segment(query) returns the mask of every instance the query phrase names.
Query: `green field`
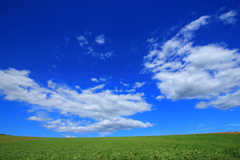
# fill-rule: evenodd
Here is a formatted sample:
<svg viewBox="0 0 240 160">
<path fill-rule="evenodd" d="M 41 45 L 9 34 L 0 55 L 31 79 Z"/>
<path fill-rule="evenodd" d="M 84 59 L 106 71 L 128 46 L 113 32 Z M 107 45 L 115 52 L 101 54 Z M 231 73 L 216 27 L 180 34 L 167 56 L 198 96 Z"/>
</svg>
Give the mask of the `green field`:
<svg viewBox="0 0 240 160">
<path fill-rule="evenodd" d="M 28 137 L 6 136 L 0 136 L 0 159 L 8 159 L 12 160 L 19 159 L 64 159 L 128 159 L 201 159 L 240 159 L 240 134 L 198 134 L 196 135 L 182 135 L 160 136 L 138 137 L 117 137 L 95 138 L 40 138 Z"/>
</svg>

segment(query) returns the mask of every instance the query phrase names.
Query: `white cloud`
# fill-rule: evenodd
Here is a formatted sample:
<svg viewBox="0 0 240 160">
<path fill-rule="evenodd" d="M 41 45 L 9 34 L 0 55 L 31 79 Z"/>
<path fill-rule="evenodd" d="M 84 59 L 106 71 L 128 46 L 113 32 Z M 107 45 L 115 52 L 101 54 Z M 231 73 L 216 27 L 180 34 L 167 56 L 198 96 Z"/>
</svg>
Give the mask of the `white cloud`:
<svg viewBox="0 0 240 160">
<path fill-rule="evenodd" d="M 74 138 L 77 136 L 71 136 L 67 135 L 64 137 L 68 138 L 72 138 L 70 137 Z"/>
<path fill-rule="evenodd" d="M 98 36 L 95 38 L 95 41 L 99 44 L 104 44 L 105 42 L 105 36 L 103 34 Z"/>
<path fill-rule="evenodd" d="M 79 42 L 80 46 L 85 49 L 84 54 L 89 54 L 93 56 L 94 57 L 100 58 L 100 59 L 104 60 L 108 58 L 110 58 L 114 56 L 113 51 L 109 51 L 105 53 L 98 52 L 100 51 L 96 49 L 98 48 L 93 47 L 95 46 L 90 44 L 89 43 L 86 37 L 79 35 L 81 36 L 76 37 Z M 105 36 L 103 34 L 98 36 L 95 39 L 95 41 L 99 44 L 104 44 L 106 40 Z M 87 34 L 86 32 L 85 34 Z M 91 35 L 90 33 L 89 35 Z"/>
<path fill-rule="evenodd" d="M 100 85 L 98 85 L 94 87 L 88 89 L 83 92 L 94 91 L 100 89 L 101 89 L 106 85 L 104 84 Z"/>
<path fill-rule="evenodd" d="M 33 117 L 29 117 L 28 120 L 36 121 L 41 122 L 49 120 L 53 120 L 51 118 L 41 117 L 31 116 Z"/>
<path fill-rule="evenodd" d="M 157 38 L 148 38 L 146 41 L 146 42 L 153 43 L 157 41 L 159 39 Z"/>
<path fill-rule="evenodd" d="M 109 52 L 108 51 L 105 55 L 106 58 L 111 58 L 109 57 L 113 56 L 113 51 Z"/>
<path fill-rule="evenodd" d="M 175 30 L 179 27 L 177 25 L 173 26 L 168 30 L 173 31 Z"/>
<path fill-rule="evenodd" d="M 237 11 L 236 10 L 232 10 L 219 16 L 219 19 L 223 21 L 224 23 L 229 24 L 235 24 L 236 20 L 235 16 L 237 15 Z"/>
<path fill-rule="evenodd" d="M 132 127 L 146 127 L 151 126 L 151 124 L 129 119 L 122 118 L 122 116 L 129 116 L 146 111 L 150 111 L 152 106 L 144 101 L 144 93 L 126 94 L 116 94 L 110 90 L 103 90 L 104 84 L 96 86 L 92 88 L 86 89 L 79 93 L 77 91 L 73 90 L 66 86 L 62 86 L 52 82 L 53 81 L 48 81 L 48 89 L 39 85 L 32 79 L 27 76 L 31 71 L 24 70 L 20 71 L 12 68 L 7 70 L 0 70 L 0 92 L 6 100 L 15 101 L 21 101 L 26 102 L 35 106 L 34 110 L 38 109 L 47 110 L 53 110 L 58 111 L 61 115 L 70 114 L 79 116 L 79 118 L 89 118 L 95 121 L 99 121 L 92 124 L 87 124 L 86 126 L 76 125 L 78 123 L 74 123 L 77 127 L 66 122 L 62 123 L 63 120 L 53 121 L 45 121 L 45 127 L 59 131 L 88 132 L 86 131 L 109 132 L 121 129 L 129 129 Z M 45 114 L 38 114 L 38 115 L 28 119 L 39 121 L 43 120 Z M 67 125 L 73 126 L 71 128 Z M 49 118 L 46 115 L 45 118 Z"/>
<path fill-rule="evenodd" d="M 240 123 L 231 123 L 233 124 L 224 125 L 227 126 L 232 126 L 236 127 L 240 126 Z"/>
<path fill-rule="evenodd" d="M 125 92 L 135 92 L 137 90 L 134 89 L 130 89 L 132 90 L 125 90 Z"/>
<path fill-rule="evenodd" d="M 99 81 L 95 78 L 91 78 L 91 81 L 96 82 L 97 82 Z"/>
<path fill-rule="evenodd" d="M 91 46 L 90 46 L 88 47 L 87 48 L 88 52 L 85 54 L 93 54 L 91 55 L 95 57 L 97 54 L 96 54 Z"/>
<path fill-rule="evenodd" d="M 28 110 L 27 113 L 31 113 L 35 111 L 33 110 Z"/>
<path fill-rule="evenodd" d="M 35 113 L 37 115 L 35 116 L 29 117 L 28 120 L 42 122 L 52 120 L 54 119 L 48 117 L 48 114 L 43 111 L 39 111 Z M 33 111 L 29 112 L 27 113 L 30 113 L 35 112 Z"/>
<path fill-rule="evenodd" d="M 160 101 L 163 99 L 165 99 L 165 97 L 161 95 L 160 95 L 155 98 Z"/>
<path fill-rule="evenodd" d="M 211 106 L 221 109 L 227 109 L 233 107 L 240 106 L 240 93 L 239 89 L 240 79 L 240 69 L 239 65 L 240 61 L 240 56 L 237 49 L 229 49 L 219 44 L 210 44 L 203 46 L 192 46 L 193 42 L 191 40 L 194 36 L 194 31 L 200 28 L 200 27 L 208 24 L 209 16 L 203 16 L 187 25 L 178 32 L 176 36 L 160 45 L 153 45 L 147 56 L 145 56 L 145 68 L 141 73 L 151 72 L 155 75 L 151 78 L 158 80 L 157 85 L 163 95 L 166 95 L 166 98 L 174 100 L 185 99 L 200 99 L 204 101 L 197 104 L 197 108 L 204 108 Z"/>
<path fill-rule="evenodd" d="M 143 83 L 137 82 L 135 82 L 132 89 L 128 90 L 125 90 L 125 92 L 136 92 L 136 88 L 140 88 L 141 87 L 145 84 L 147 83 L 145 82 L 141 82 Z M 129 86 L 129 84 L 126 84 L 122 82 L 119 82 L 125 86 Z"/>
<path fill-rule="evenodd" d="M 76 89 L 80 89 L 80 87 L 76 85 L 75 87 Z"/>
<path fill-rule="evenodd" d="M 128 85 L 129 87 L 129 84 L 121 82 L 120 81 L 121 84 L 127 87 Z"/>
<path fill-rule="evenodd" d="M 107 59 L 108 58 L 112 58 L 110 57 L 114 56 L 113 51 L 105 53 L 101 53 L 95 52 L 92 46 L 91 46 L 87 47 L 87 49 L 88 51 L 84 54 L 91 54 L 93 57 L 97 57 L 103 60 Z"/>
<path fill-rule="evenodd" d="M 106 79 L 102 78 L 100 78 L 100 81 L 106 81 Z"/>
<path fill-rule="evenodd" d="M 82 46 L 88 44 L 88 43 L 87 39 L 83 36 L 78 36 L 76 37 L 79 42 L 80 45 Z"/>
<path fill-rule="evenodd" d="M 51 129 L 58 132 L 73 132 L 77 133 L 82 132 L 80 133 L 97 132 L 114 132 L 118 130 L 130 130 L 133 128 L 144 128 L 151 127 L 154 125 L 147 122 L 148 123 L 143 123 L 143 122 L 131 119 L 121 118 L 117 118 L 115 119 L 106 119 L 98 122 L 92 123 L 86 126 L 82 125 L 81 126 L 82 122 L 80 121 L 76 122 L 72 122 L 68 120 L 62 120 L 58 123 L 54 124 L 45 124 L 44 127 Z"/>
<path fill-rule="evenodd" d="M 136 81 L 133 87 L 134 88 L 139 88 L 143 86 L 143 85 L 147 83 L 145 82 L 141 82 L 143 83 L 137 82 Z"/>
<path fill-rule="evenodd" d="M 104 54 L 105 53 L 100 53 L 97 55 L 101 58 L 99 59 L 106 60 L 104 59 L 109 58 L 113 56 L 113 52 L 111 51 L 112 52 L 108 52 Z"/>
</svg>

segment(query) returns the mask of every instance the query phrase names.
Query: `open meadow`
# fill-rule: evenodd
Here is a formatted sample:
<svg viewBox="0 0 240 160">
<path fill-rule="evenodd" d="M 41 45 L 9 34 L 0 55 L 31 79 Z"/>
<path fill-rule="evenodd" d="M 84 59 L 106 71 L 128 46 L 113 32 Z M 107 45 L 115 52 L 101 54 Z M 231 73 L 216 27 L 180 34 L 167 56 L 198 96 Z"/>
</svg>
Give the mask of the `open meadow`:
<svg viewBox="0 0 240 160">
<path fill-rule="evenodd" d="M 13 160 L 18 159 L 63 159 L 61 160 L 70 159 L 147 159 L 219 159 L 240 159 L 240 134 L 196 134 L 192 135 L 181 135 L 159 136 L 131 137 L 116 137 L 94 138 L 48 138 L 26 137 L 10 136 L 0 135 L 0 160 L 9 159 Z"/>
</svg>

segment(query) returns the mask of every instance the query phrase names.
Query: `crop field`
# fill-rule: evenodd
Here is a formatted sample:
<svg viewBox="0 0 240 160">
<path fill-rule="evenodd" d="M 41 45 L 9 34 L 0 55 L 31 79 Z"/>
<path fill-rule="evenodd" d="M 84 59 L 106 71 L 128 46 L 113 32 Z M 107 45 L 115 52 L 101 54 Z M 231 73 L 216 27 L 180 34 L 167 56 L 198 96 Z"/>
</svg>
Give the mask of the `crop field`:
<svg viewBox="0 0 240 160">
<path fill-rule="evenodd" d="M 197 134 L 193 135 L 182 135 L 160 136 L 132 137 L 116 137 L 94 138 L 43 138 L 10 136 L 0 135 L 0 159 L 8 159 L 12 160 L 21 159 L 40 159 L 44 160 L 49 159 L 60 159 L 64 160 L 69 159 L 117 159 L 146 159 L 144 160 L 153 159 L 197 159 L 201 160 L 206 159 L 240 159 L 240 134 Z"/>
</svg>

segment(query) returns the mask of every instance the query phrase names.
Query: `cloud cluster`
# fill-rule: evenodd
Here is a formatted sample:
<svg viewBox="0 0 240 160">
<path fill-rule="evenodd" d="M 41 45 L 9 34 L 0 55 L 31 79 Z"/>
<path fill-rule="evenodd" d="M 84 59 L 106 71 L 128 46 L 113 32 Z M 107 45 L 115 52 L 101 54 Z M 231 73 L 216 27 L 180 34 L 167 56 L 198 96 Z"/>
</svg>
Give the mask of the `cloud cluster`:
<svg viewBox="0 0 240 160">
<path fill-rule="evenodd" d="M 80 46 L 82 46 L 88 44 L 88 43 L 87 39 L 83 36 L 78 36 L 77 39 L 79 42 Z"/>
<path fill-rule="evenodd" d="M 147 83 L 145 82 L 140 83 L 142 82 L 135 82 L 132 88 L 133 89 L 127 90 L 124 91 L 127 92 L 135 92 L 136 90 L 136 88 L 140 88 L 145 84 Z M 126 84 L 121 82 L 119 82 L 125 86 L 129 86 L 129 84 Z"/>
<path fill-rule="evenodd" d="M 229 49 L 219 44 L 210 44 L 203 46 L 193 45 L 192 39 L 194 36 L 194 31 L 208 24 L 211 17 L 209 16 L 203 16 L 187 25 L 178 32 L 176 36 L 165 42 L 160 44 L 153 44 L 148 55 L 144 58 L 145 60 L 143 73 L 150 72 L 155 75 L 151 78 L 158 80 L 157 85 L 163 95 L 166 95 L 166 98 L 174 100 L 185 99 L 199 99 L 203 101 L 197 104 L 197 108 L 204 108 L 211 106 L 221 109 L 227 109 L 233 107 L 240 106 L 240 92 L 239 88 L 240 82 L 240 57 L 238 49 Z M 224 17 L 224 14 L 219 17 Z M 161 100 L 163 97 L 159 97 Z"/>
<path fill-rule="evenodd" d="M 124 118 L 122 116 L 129 116 L 146 111 L 150 111 L 152 106 L 143 99 L 144 93 L 128 94 L 116 94 L 110 90 L 103 90 L 105 84 L 100 85 L 87 89 L 81 91 L 81 93 L 66 86 L 61 86 L 48 80 L 48 87 L 43 87 L 38 84 L 32 79 L 27 76 L 31 71 L 24 70 L 20 71 L 12 68 L 7 70 L 0 70 L 0 92 L 6 100 L 15 101 L 22 101 L 39 107 L 39 109 L 52 110 L 58 110 L 62 114 L 70 114 L 77 115 L 81 118 L 89 118 L 97 122 L 83 126 L 82 126 L 80 122 L 72 122 L 60 120 L 53 120 L 42 113 L 35 116 L 29 117 L 29 120 L 41 121 L 41 122 L 45 121 L 45 127 L 51 129 L 61 132 L 90 132 L 94 131 L 101 132 L 110 132 L 122 129 L 129 129 L 139 127 L 150 127 L 152 124 Z M 81 89 L 78 85 L 76 89 Z"/>
<path fill-rule="evenodd" d="M 102 78 L 99 79 L 99 80 L 96 78 L 91 78 L 91 81 L 96 82 L 102 81 L 106 81 L 106 79 Z"/>
<path fill-rule="evenodd" d="M 103 34 L 98 36 L 95 38 L 95 41 L 99 44 L 104 44 L 105 42 L 105 36 Z"/>
<path fill-rule="evenodd" d="M 113 51 L 109 51 L 106 53 L 101 53 L 97 51 L 94 51 L 97 49 L 94 49 L 94 42 L 93 44 L 89 43 L 89 42 L 86 37 L 86 36 L 81 35 L 76 37 L 79 42 L 80 46 L 84 48 L 86 50 L 85 54 L 89 54 L 95 57 L 97 57 L 103 60 L 108 59 L 106 58 L 111 58 L 114 54 L 113 55 Z M 106 41 L 106 39 L 104 35 L 103 34 L 96 37 L 95 38 L 95 42 L 98 44 L 103 45 Z"/>
</svg>

